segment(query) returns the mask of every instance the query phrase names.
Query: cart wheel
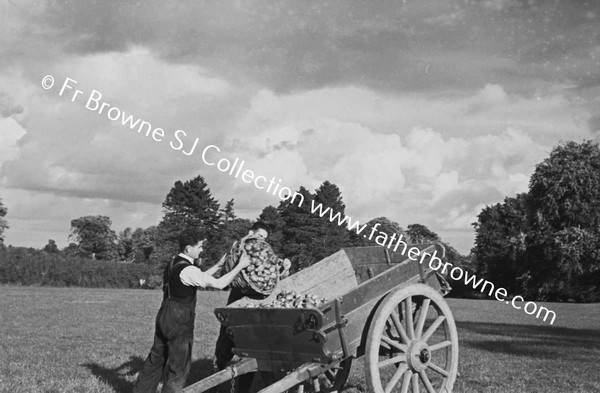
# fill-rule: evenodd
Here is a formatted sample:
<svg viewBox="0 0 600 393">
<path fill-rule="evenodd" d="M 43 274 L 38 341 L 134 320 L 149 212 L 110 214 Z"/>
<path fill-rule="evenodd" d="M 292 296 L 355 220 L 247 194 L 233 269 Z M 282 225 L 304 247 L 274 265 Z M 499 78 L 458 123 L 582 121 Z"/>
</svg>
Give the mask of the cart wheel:
<svg viewBox="0 0 600 393">
<path fill-rule="evenodd" d="M 337 392 L 342 390 L 349 376 L 352 364 L 353 357 L 348 357 L 342 361 L 336 366 L 319 375 L 319 376 L 313 379 L 310 379 L 305 382 L 298 385 L 295 391 L 299 393 L 318 393 Z"/>
<path fill-rule="evenodd" d="M 370 325 L 366 343 L 366 374 L 367 384 L 373 393 L 407 392 L 448 393 L 452 392 L 458 369 L 458 338 L 455 323 L 449 307 L 441 295 L 431 287 L 423 284 L 415 284 L 387 295 L 378 308 Z"/>
</svg>

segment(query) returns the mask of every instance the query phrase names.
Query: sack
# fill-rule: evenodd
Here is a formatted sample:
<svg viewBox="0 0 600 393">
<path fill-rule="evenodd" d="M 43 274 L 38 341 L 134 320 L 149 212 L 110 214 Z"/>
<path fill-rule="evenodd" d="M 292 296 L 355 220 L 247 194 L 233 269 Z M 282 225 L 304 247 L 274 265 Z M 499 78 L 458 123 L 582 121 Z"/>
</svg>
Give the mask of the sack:
<svg viewBox="0 0 600 393">
<path fill-rule="evenodd" d="M 277 257 L 272 248 L 263 238 L 253 237 L 246 237 L 238 242 L 234 243 L 229 252 L 225 263 L 223 267 L 225 273 L 234 269 L 238 262 L 240 257 L 244 251 L 248 254 L 251 259 L 251 265 L 242 270 L 235 278 L 230 285 L 238 288 L 246 295 L 269 295 L 279 283 L 283 260 Z"/>
</svg>

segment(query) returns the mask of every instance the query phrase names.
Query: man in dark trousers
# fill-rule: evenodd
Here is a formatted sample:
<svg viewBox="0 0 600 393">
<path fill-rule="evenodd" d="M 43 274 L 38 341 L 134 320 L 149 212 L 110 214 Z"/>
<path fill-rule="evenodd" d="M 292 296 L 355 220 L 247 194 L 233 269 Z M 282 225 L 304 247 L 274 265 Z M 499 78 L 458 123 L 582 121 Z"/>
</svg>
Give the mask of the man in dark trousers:
<svg viewBox="0 0 600 393">
<path fill-rule="evenodd" d="M 219 370 L 224 369 L 234 356 L 232 350 L 234 346 L 234 342 L 226 333 L 226 327 L 222 324 L 219 335 L 217 340 L 215 352 L 215 367 Z M 270 229 L 268 225 L 260 221 L 254 223 L 246 236 L 234 243 L 231 249 L 233 250 L 238 243 L 250 238 L 266 239 L 269 235 Z M 245 297 L 261 300 L 267 297 L 267 295 L 257 294 L 245 294 L 239 287 L 231 287 L 230 293 L 227 301 L 227 305 L 231 304 Z M 240 392 L 247 392 L 252 384 L 254 373 L 249 373 L 240 376 L 238 384 L 240 388 Z M 288 276 L 291 264 L 289 260 L 285 259 L 283 265 L 283 271 L 281 275 L 282 278 Z"/>
<path fill-rule="evenodd" d="M 153 345 L 135 384 L 133 393 L 154 393 L 164 373 L 166 374 L 162 392 L 167 393 L 179 392 L 183 388 L 190 369 L 195 315 L 197 287 L 222 289 L 229 285 L 238 273 L 250 264 L 250 260 L 247 254 L 242 254 L 238 263 L 233 270 L 219 278 L 212 277 L 220 268 L 224 262 L 223 258 L 214 266 L 203 272 L 194 263 L 203 249 L 204 237 L 198 230 L 184 230 L 179 236 L 179 253 L 166 267 L 164 273 L 164 297 L 156 318 L 154 341 Z"/>
</svg>

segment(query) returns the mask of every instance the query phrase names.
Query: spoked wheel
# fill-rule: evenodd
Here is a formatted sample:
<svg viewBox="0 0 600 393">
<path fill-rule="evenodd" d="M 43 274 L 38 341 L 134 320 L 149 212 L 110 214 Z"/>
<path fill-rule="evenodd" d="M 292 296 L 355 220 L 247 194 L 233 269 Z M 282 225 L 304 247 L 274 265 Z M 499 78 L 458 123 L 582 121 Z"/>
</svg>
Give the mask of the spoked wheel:
<svg viewBox="0 0 600 393">
<path fill-rule="evenodd" d="M 337 392 L 342 390 L 348 378 L 352 364 L 352 356 L 342 361 L 336 366 L 330 369 L 316 377 L 301 384 L 292 389 L 291 391 L 295 391 L 299 393 L 315 393 L 319 392 L 324 393 L 333 392 Z"/>
<path fill-rule="evenodd" d="M 372 320 L 367 339 L 365 359 L 367 383 L 373 393 L 388 393 L 392 392 L 411 393 L 425 392 L 430 393 L 451 393 L 456 378 L 458 367 L 458 340 L 456 326 L 451 312 L 446 302 L 440 294 L 432 288 L 423 284 L 415 284 L 387 295 L 378 308 Z"/>
</svg>

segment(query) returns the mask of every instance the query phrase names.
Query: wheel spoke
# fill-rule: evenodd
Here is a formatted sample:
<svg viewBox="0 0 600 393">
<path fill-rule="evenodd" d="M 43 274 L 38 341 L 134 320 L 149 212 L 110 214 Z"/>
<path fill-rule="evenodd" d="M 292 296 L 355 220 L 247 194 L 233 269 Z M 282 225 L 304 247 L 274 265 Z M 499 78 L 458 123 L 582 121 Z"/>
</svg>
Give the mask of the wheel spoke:
<svg viewBox="0 0 600 393">
<path fill-rule="evenodd" d="M 412 339 L 415 339 L 414 323 L 412 311 L 412 307 L 413 305 L 411 296 L 410 296 L 405 299 L 405 316 L 407 328 L 408 337 Z"/>
<path fill-rule="evenodd" d="M 436 351 L 443 348 L 450 346 L 452 344 L 451 341 L 445 341 L 429 346 L 429 351 L 432 352 Z"/>
<path fill-rule="evenodd" d="M 411 393 L 418 393 L 420 392 L 419 383 L 419 378 L 418 374 L 414 373 L 412 375 L 412 388 L 413 392 Z"/>
<path fill-rule="evenodd" d="M 431 369 L 444 376 L 444 377 L 448 377 L 450 376 L 449 372 L 445 370 L 431 362 L 428 365 Z"/>
<path fill-rule="evenodd" d="M 314 378 L 313 381 L 313 387 L 315 392 L 320 392 L 321 390 L 319 380 L 318 378 Z"/>
<path fill-rule="evenodd" d="M 405 353 L 407 350 L 407 346 L 405 345 L 394 341 L 390 338 L 384 335 L 381 338 L 382 341 L 395 348 Z"/>
<path fill-rule="evenodd" d="M 422 341 L 426 342 L 435 331 L 443 322 L 445 320 L 445 316 L 441 315 L 440 315 L 427 330 L 421 339 Z"/>
<path fill-rule="evenodd" d="M 410 341 L 406 332 L 402 325 L 401 321 L 400 321 L 398 313 L 394 310 L 393 310 L 391 314 L 391 317 L 394 324 L 403 342 L 408 344 Z"/>
<path fill-rule="evenodd" d="M 331 370 L 327 370 L 325 373 L 325 375 L 330 382 L 331 380 L 332 384 L 334 380 L 335 382 L 335 375 Z"/>
<path fill-rule="evenodd" d="M 417 324 L 416 331 L 416 338 L 420 340 L 422 333 L 425 322 L 429 307 L 430 303 L 430 298 L 425 298 L 421 306 L 419 317 Z"/>
<path fill-rule="evenodd" d="M 378 363 L 378 367 L 381 368 L 391 364 L 395 364 L 403 362 L 406 362 L 406 358 L 405 354 L 403 354 L 389 359 L 387 359 Z"/>
<path fill-rule="evenodd" d="M 436 393 L 424 370 L 419 371 L 419 373 L 421 380 L 426 388 L 428 393 Z"/>
<path fill-rule="evenodd" d="M 386 385 L 385 389 L 385 393 L 390 393 L 397 384 L 402 376 L 408 369 L 408 365 L 404 364 L 402 366 L 398 368 L 398 369 L 388 384 Z"/>
<path fill-rule="evenodd" d="M 407 370 L 404 374 L 404 376 L 401 388 L 400 393 L 408 393 L 408 390 L 410 386 L 411 376 L 412 372 L 409 370 Z"/>
</svg>

